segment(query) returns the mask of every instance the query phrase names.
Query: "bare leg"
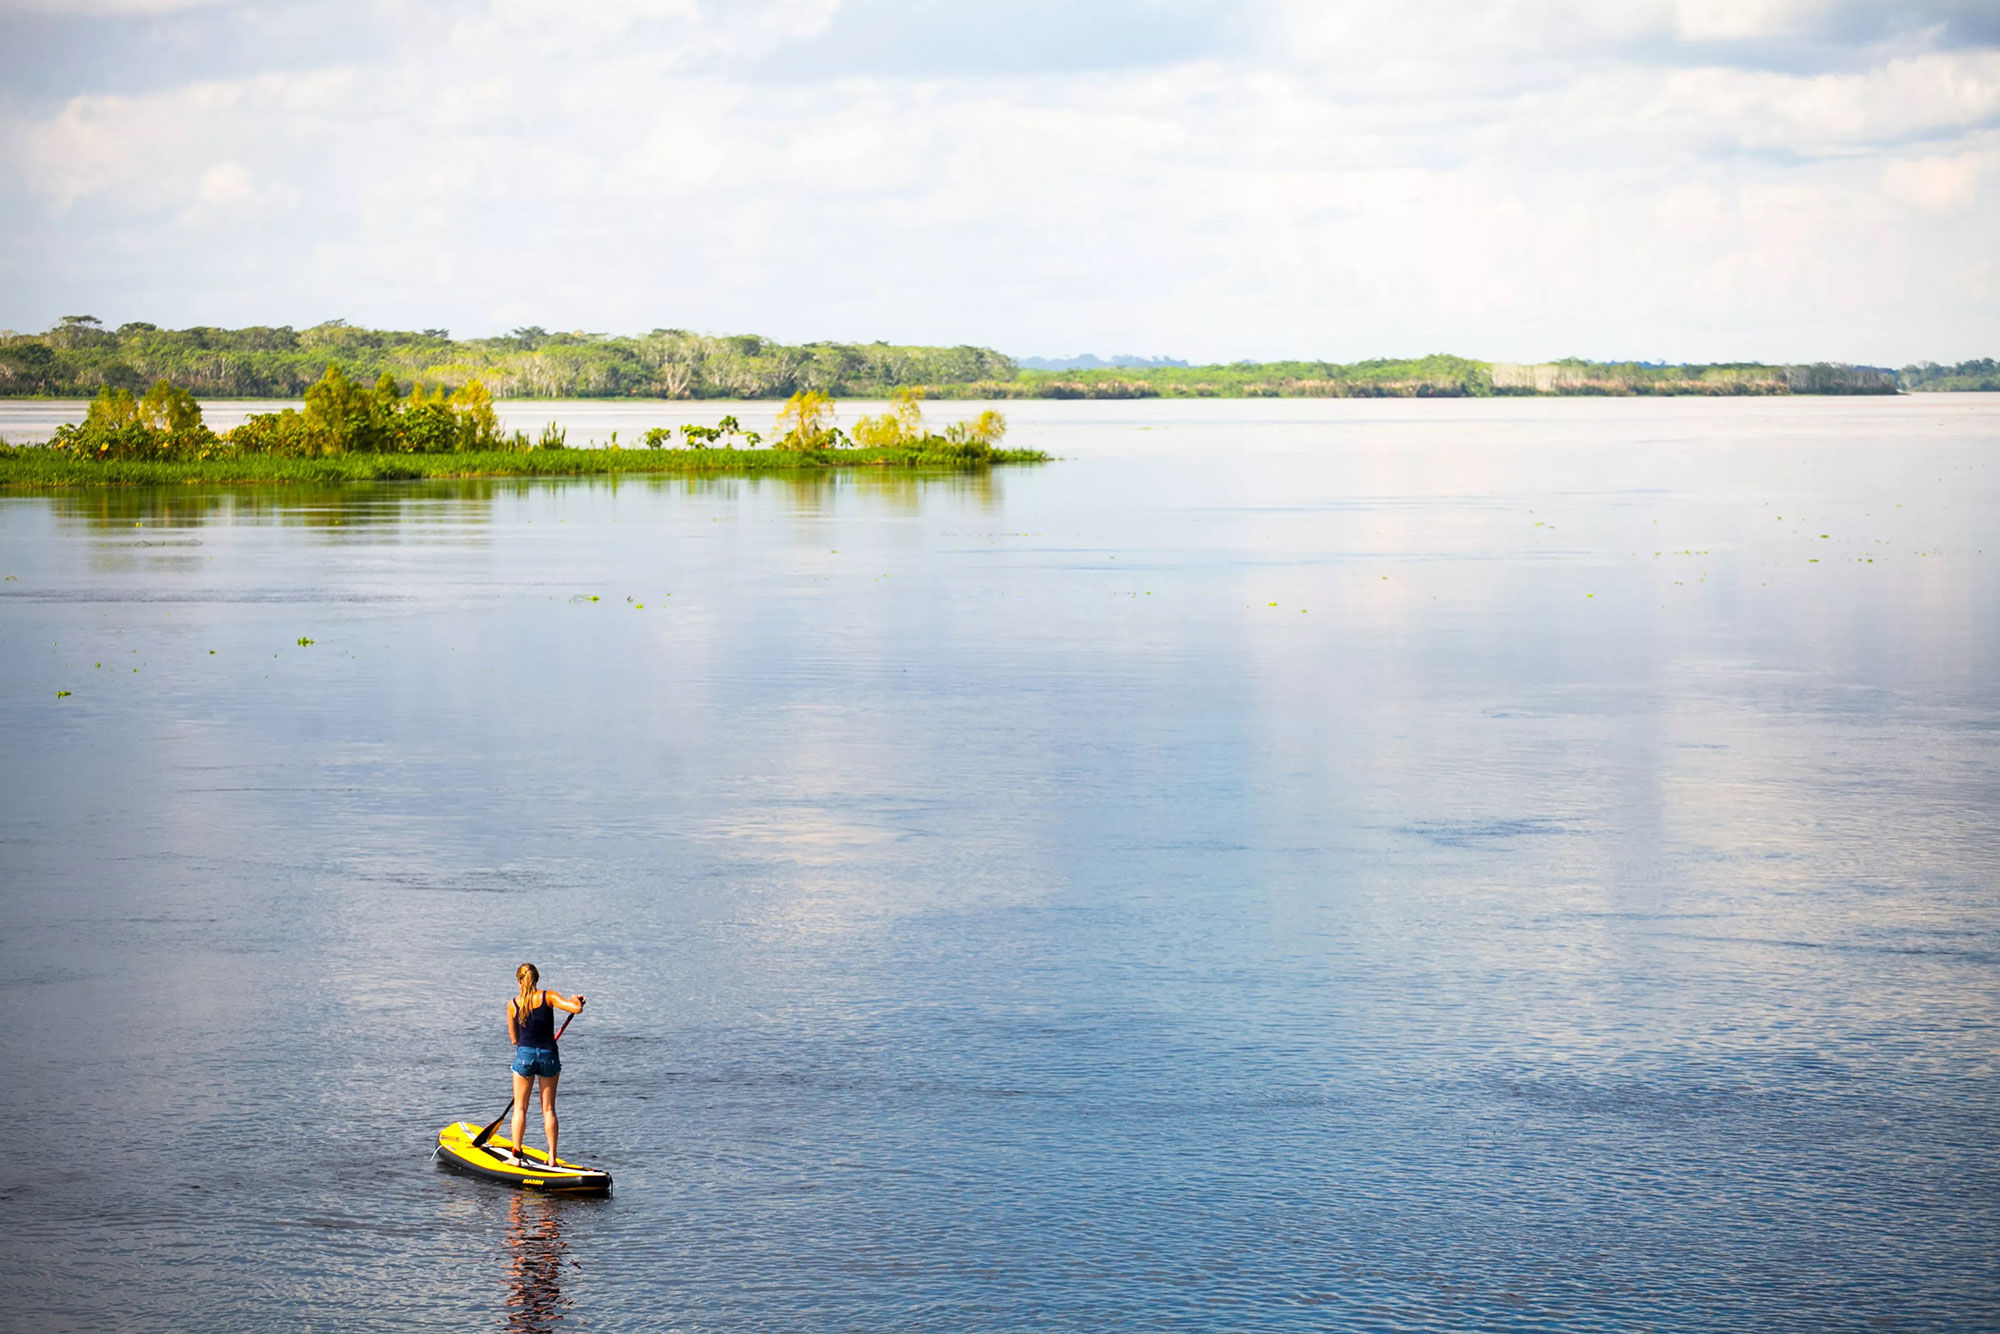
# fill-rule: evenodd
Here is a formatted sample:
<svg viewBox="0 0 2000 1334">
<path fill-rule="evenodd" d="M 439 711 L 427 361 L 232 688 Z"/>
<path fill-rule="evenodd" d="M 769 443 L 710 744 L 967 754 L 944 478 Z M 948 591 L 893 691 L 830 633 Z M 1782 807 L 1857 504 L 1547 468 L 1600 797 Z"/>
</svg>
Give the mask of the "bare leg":
<svg viewBox="0 0 2000 1334">
<path fill-rule="evenodd" d="M 556 1111 L 556 1103 L 558 1076 L 543 1076 L 540 1081 L 540 1098 L 550 1166 L 555 1166 L 557 1157 L 558 1121 Z"/>
<path fill-rule="evenodd" d="M 527 1105 L 535 1082 L 534 1077 L 514 1073 L 512 1077 L 514 1092 L 511 1122 L 512 1141 L 514 1155 L 519 1158 L 525 1130 Z"/>
</svg>

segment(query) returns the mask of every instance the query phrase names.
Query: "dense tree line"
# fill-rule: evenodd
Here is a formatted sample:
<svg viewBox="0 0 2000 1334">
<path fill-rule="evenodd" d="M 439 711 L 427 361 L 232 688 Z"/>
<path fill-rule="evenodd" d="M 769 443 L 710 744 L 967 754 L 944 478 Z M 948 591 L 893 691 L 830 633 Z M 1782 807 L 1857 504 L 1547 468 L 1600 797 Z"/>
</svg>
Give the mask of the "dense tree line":
<svg viewBox="0 0 2000 1334">
<path fill-rule="evenodd" d="M 2000 362 L 1992 358 L 1984 358 L 1948 365 L 1926 362 L 1904 367 L 1900 373 L 1901 384 L 1912 390 L 1953 391 L 2000 391 Z"/>
<path fill-rule="evenodd" d="M 1011 385 L 993 386 L 993 396 L 1032 398 L 1469 396 L 1491 391 L 1485 363 L 1439 354 L 1415 359 L 1378 359 L 1348 364 L 1314 361 L 1246 362 L 1206 366 L 1125 366 L 1086 370 L 1022 371 Z"/>
<path fill-rule="evenodd" d="M 89 396 L 106 387 L 135 392 L 162 378 L 205 397 L 300 397 L 332 364 L 352 379 L 373 383 L 386 374 L 405 384 L 425 383 L 455 389 L 477 379 L 499 397 L 785 398 L 808 390 L 840 396 L 887 396 L 894 388 L 1012 379 L 1017 371 L 1012 360 L 988 349 L 828 343 L 786 345 L 755 336 L 709 336 L 665 328 L 633 337 L 520 328 L 502 337 L 453 341 L 445 330 L 381 331 L 331 321 L 303 330 L 281 327 L 163 329 L 140 322 L 109 329 L 92 317 L 69 317 L 40 335 L 0 334 L 0 395 Z"/>
<path fill-rule="evenodd" d="M 163 329 L 140 322 L 109 329 L 91 317 L 67 317 L 54 328 L 36 335 L 0 334 L 0 395 L 90 396 L 105 388 L 136 392 L 161 379 L 205 397 L 298 398 L 333 366 L 355 382 L 459 389 L 480 381 L 497 397 L 787 398 L 801 393 L 880 398 L 911 388 L 938 398 L 1366 397 L 1512 394 L 1834 394 L 2000 388 L 1993 359 L 1942 366 L 1926 363 L 1901 370 L 1823 363 L 1813 365 L 1604 363 L 1573 360 L 1517 367 L 1445 355 L 1340 364 L 1320 361 L 1243 362 L 1208 366 L 1121 366 L 1084 370 L 1021 370 L 1013 360 L 989 349 L 830 343 L 788 345 L 751 335 L 711 336 L 664 328 L 636 337 L 519 328 L 500 337 L 453 341 L 445 330 L 381 331 L 330 321 L 303 330 L 281 327 Z"/>
<path fill-rule="evenodd" d="M 994 397 L 1119 398 L 1152 397 L 1453 397 L 1496 395 L 1710 395 L 1885 394 L 1898 392 L 1895 373 L 1878 368 L 1822 363 L 1810 365 L 1597 363 L 1574 359 L 1528 366 L 1481 362 L 1440 354 L 1414 359 L 1381 359 L 1349 364 L 1300 361 L 1143 369 L 1122 368 L 1075 372 L 1023 371 L 1012 385 L 991 387 Z"/>
<path fill-rule="evenodd" d="M 1569 359 L 1532 365 L 1496 364 L 1489 369 L 1495 394 L 1711 396 L 1895 394 L 1899 387 L 1894 373 L 1881 368 L 1832 363 L 1773 365 L 1754 363 L 1682 364 L 1628 362 L 1604 363 Z"/>
</svg>

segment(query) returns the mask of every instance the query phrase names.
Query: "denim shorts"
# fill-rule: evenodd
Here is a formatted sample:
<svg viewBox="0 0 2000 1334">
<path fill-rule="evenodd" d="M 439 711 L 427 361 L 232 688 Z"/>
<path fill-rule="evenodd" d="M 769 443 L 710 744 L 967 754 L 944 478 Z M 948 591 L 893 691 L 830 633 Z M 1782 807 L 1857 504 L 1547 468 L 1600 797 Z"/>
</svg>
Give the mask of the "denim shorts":
<svg viewBox="0 0 2000 1334">
<path fill-rule="evenodd" d="M 556 1047 L 517 1046 L 512 1068 L 514 1074 L 523 1076 L 544 1077 L 558 1076 L 561 1072 L 561 1064 Z"/>
</svg>

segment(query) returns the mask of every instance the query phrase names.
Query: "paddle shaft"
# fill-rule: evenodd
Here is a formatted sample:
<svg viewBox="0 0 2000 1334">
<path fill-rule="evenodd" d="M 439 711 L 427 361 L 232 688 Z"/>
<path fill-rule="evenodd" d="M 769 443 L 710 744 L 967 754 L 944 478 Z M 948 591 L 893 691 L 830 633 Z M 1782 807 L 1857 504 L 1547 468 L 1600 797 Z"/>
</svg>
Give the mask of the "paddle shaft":
<svg viewBox="0 0 2000 1334">
<path fill-rule="evenodd" d="M 511 1095 L 508 1102 L 501 1113 L 473 1140 L 472 1147 L 476 1148 L 483 1147 L 512 1110 L 514 1105 L 514 1099 Z M 570 1013 L 554 1034 L 554 1040 L 558 1043 L 569 1025 L 580 1011 Z"/>
</svg>

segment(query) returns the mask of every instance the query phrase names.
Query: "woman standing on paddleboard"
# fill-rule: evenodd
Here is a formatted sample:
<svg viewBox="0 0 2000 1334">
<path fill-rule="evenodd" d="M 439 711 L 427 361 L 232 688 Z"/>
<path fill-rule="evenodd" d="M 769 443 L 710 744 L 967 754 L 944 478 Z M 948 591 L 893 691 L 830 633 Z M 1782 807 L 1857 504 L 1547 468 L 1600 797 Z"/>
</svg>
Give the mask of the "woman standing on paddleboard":
<svg viewBox="0 0 2000 1334">
<path fill-rule="evenodd" d="M 554 991 L 538 989 L 539 971 L 532 963 L 522 963 L 517 970 L 518 995 L 507 1004 L 507 1033 L 516 1050 L 512 1066 L 514 1095 L 511 1128 L 515 1157 L 521 1160 L 528 1102 L 538 1083 L 550 1164 L 557 1162 L 558 1121 L 556 1111 L 556 1096 L 561 1067 L 556 1041 L 553 1012 L 557 1008 L 574 1015 L 586 1004 L 583 996 L 568 997 Z"/>
</svg>

